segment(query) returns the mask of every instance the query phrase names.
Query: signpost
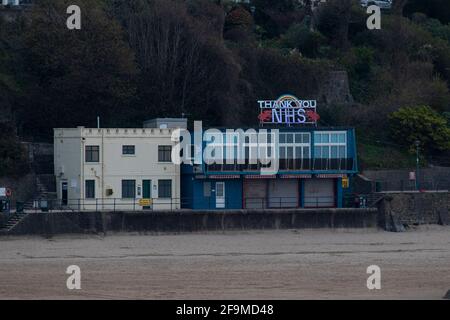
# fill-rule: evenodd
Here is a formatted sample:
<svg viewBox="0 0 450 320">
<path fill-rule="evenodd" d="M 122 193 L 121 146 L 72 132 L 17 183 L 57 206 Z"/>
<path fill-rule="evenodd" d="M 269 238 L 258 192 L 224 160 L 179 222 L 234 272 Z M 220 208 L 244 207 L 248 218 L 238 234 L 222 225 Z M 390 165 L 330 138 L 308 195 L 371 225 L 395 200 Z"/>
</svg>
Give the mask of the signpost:
<svg viewBox="0 0 450 320">
<path fill-rule="evenodd" d="M 0 197 L 10 197 L 12 196 L 12 192 L 10 188 L 0 187 Z"/>
<path fill-rule="evenodd" d="M 258 117 L 261 126 L 269 124 L 284 124 L 288 126 L 303 124 L 311 124 L 316 125 L 320 117 L 316 112 L 317 102 L 316 100 L 302 100 L 292 95 L 283 95 L 276 100 L 259 100 L 258 102 L 260 109 L 260 113 Z"/>
<path fill-rule="evenodd" d="M 342 180 L 342 188 L 347 189 L 349 188 L 349 178 L 347 177 L 343 177 Z"/>
<path fill-rule="evenodd" d="M 10 199 L 9 199 L 12 195 L 12 193 L 11 189 L 3 187 L 0 187 L 0 212 L 9 213 L 10 211 Z"/>
<path fill-rule="evenodd" d="M 140 199 L 139 201 L 139 205 L 143 207 L 148 207 L 152 205 L 152 199 Z"/>
</svg>

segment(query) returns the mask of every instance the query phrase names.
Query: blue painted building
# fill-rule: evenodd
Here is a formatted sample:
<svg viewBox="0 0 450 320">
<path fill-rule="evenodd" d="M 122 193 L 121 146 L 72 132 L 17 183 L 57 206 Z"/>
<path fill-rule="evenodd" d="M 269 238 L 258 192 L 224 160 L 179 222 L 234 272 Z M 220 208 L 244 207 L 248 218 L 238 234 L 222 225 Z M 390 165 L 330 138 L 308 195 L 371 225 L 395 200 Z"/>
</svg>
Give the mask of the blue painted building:
<svg viewBox="0 0 450 320">
<path fill-rule="evenodd" d="M 181 186 L 182 206 L 186 208 L 199 209 L 238 209 L 283 208 L 311 208 L 342 207 L 345 194 L 351 192 L 349 182 L 358 171 L 355 130 L 351 128 L 340 128 L 292 127 L 279 129 L 277 149 L 278 149 L 279 169 L 275 174 L 261 174 L 261 164 L 240 163 L 226 164 L 204 164 L 182 165 L 181 174 Z"/>
</svg>

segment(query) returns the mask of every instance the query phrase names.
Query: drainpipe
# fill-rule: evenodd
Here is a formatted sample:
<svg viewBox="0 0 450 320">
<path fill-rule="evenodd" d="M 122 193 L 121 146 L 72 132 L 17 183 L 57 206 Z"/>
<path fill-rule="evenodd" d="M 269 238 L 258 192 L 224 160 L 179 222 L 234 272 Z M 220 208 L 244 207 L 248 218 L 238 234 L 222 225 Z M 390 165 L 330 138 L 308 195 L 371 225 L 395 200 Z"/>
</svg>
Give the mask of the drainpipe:
<svg viewBox="0 0 450 320">
<path fill-rule="evenodd" d="M 102 137 L 101 150 L 101 196 L 102 200 L 101 201 L 102 205 L 101 206 L 103 211 L 104 209 L 104 130 L 100 128 Z"/>
<path fill-rule="evenodd" d="M 80 200 L 83 200 L 83 210 L 84 208 L 84 172 L 85 168 L 84 164 L 84 160 L 85 154 L 84 156 L 85 144 L 85 140 L 82 134 L 82 130 L 84 129 L 80 129 L 81 139 L 81 150 L 80 155 L 81 153 L 80 162 L 81 173 L 80 178 L 80 194 L 79 196 Z"/>
</svg>

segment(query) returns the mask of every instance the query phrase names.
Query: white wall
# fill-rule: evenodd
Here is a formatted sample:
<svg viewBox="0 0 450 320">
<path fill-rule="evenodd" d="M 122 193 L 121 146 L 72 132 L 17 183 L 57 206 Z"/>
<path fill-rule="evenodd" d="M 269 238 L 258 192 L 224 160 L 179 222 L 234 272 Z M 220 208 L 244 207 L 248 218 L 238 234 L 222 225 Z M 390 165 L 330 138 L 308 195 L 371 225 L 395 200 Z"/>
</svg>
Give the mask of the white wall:
<svg viewBox="0 0 450 320">
<path fill-rule="evenodd" d="M 56 187 L 58 199 L 61 199 L 61 185 L 64 181 L 68 183 L 68 199 L 79 199 L 81 196 L 80 192 L 81 176 L 81 131 L 80 127 L 75 129 L 54 129 L 54 161 L 56 181 Z"/>
<path fill-rule="evenodd" d="M 81 128 L 79 129 L 55 129 L 55 172 L 58 177 L 58 166 L 64 165 L 66 172 L 63 177 L 57 178 L 59 185 L 63 179 L 68 179 L 70 188 L 71 180 L 78 180 L 78 193 L 71 191 L 69 198 L 80 199 L 81 209 L 92 210 L 99 209 L 142 209 L 138 204 L 138 200 L 128 199 L 122 199 L 122 179 L 136 180 L 136 198 L 142 198 L 142 180 L 152 180 L 151 191 L 155 209 L 179 209 L 180 187 L 180 167 L 171 163 L 158 163 L 158 145 L 175 145 L 171 140 L 172 129 L 97 129 Z M 158 199 L 158 183 L 160 179 L 172 180 L 172 194 L 173 202 L 169 199 Z M 85 163 L 84 149 L 89 145 L 100 146 L 100 161 L 96 163 Z M 85 180 L 95 180 L 96 200 L 85 200 Z M 122 145 L 135 145 L 135 155 L 122 155 Z M 107 189 L 113 189 L 113 194 L 109 196 L 105 195 Z M 65 138 L 56 138 L 60 132 L 64 132 Z M 78 138 L 71 138 L 70 134 L 78 135 Z M 78 203 L 73 203 L 72 207 L 77 207 Z M 60 191 L 57 198 L 61 198 Z"/>
</svg>

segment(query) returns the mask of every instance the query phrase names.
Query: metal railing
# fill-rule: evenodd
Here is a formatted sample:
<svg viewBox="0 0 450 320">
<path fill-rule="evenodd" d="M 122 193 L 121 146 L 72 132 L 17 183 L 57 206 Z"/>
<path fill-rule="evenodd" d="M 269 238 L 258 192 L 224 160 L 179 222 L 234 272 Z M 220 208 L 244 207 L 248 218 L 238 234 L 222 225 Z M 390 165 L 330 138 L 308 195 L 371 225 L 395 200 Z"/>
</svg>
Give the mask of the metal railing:
<svg viewBox="0 0 450 320">
<path fill-rule="evenodd" d="M 328 159 L 329 158 L 321 159 L 317 158 L 315 159 L 279 159 L 279 170 L 286 171 L 291 171 L 326 170 L 350 171 L 354 169 L 354 162 L 352 158 Z M 265 167 L 258 162 L 257 164 L 236 164 L 238 163 L 230 164 L 211 164 L 206 166 L 206 170 L 209 172 L 228 172 L 259 171 Z"/>
<path fill-rule="evenodd" d="M 337 206 L 338 200 L 336 196 L 306 196 L 302 198 L 301 196 L 283 197 L 270 196 L 260 197 L 228 197 L 224 199 L 213 197 L 205 197 L 201 196 L 192 198 L 152 198 L 148 199 L 134 198 L 127 199 L 117 198 L 77 199 L 73 199 L 63 200 L 59 199 L 35 200 L 32 208 L 24 209 L 28 212 L 65 211 L 81 212 L 86 211 L 95 211 L 93 212 L 106 211 L 114 212 L 123 211 L 174 211 L 182 209 L 189 209 L 194 208 L 200 210 L 241 209 L 283 209 L 306 208 L 332 208 Z M 369 207 L 372 199 L 369 195 L 358 195 L 350 194 L 344 196 L 342 202 L 342 206 L 347 208 L 354 207 Z"/>
<path fill-rule="evenodd" d="M 415 180 L 399 179 L 393 179 L 391 180 L 383 180 L 385 181 L 378 180 L 374 181 L 372 187 L 373 191 L 377 192 L 392 191 L 416 191 L 416 184 Z M 443 179 L 419 179 L 419 190 L 437 191 L 442 190 L 448 190 L 448 178 L 444 177 Z"/>
<path fill-rule="evenodd" d="M 37 200 L 33 201 L 33 211 L 40 211 L 65 210 L 74 211 L 129 211 L 152 210 L 176 210 L 187 204 L 182 198 L 151 198 L 147 199 L 137 198 L 97 198 L 93 199 L 55 199 Z"/>
</svg>

